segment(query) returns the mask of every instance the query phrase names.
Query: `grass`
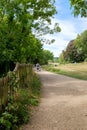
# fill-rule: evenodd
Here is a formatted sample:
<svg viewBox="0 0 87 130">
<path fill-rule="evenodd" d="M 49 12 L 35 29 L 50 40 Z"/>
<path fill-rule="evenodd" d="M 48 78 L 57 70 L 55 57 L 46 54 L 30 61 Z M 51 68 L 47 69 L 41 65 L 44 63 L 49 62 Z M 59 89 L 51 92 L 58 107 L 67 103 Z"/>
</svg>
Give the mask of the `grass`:
<svg viewBox="0 0 87 130">
<path fill-rule="evenodd" d="M 55 65 L 49 65 L 44 67 L 44 69 L 49 70 L 47 71 L 55 72 L 55 73 L 64 75 L 76 78 L 84 80 L 87 80 L 87 62 L 82 62 L 84 63 L 69 64 L 63 64 L 57 65 L 55 68 Z"/>
</svg>

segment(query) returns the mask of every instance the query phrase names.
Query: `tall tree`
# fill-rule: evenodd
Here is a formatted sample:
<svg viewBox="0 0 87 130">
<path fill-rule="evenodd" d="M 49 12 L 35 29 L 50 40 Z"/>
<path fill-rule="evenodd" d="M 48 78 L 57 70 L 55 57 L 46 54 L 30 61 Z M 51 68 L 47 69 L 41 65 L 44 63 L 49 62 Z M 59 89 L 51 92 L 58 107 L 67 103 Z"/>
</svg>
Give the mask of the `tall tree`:
<svg viewBox="0 0 87 130">
<path fill-rule="evenodd" d="M 0 44 L 1 42 L 0 47 L 2 59 L 0 60 L 9 61 L 9 62 L 12 61 L 18 62 L 17 61 L 21 62 L 25 62 L 29 57 L 30 60 L 29 55 L 33 54 L 32 55 L 31 57 L 34 57 L 35 55 L 35 51 L 39 52 L 42 48 L 42 43 L 40 46 L 40 41 L 37 40 L 33 34 L 34 33 L 35 35 L 38 34 L 40 35 L 49 33 L 53 34 L 52 33 L 60 31 L 59 25 L 56 23 L 53 28 L 50 28 L 51 23 L 51 19 L 56 13 L 56 9 L 54 5 L 55 1 L 56 0 L 0 0 Z M 37 47 L 39 43 L 40 47 L 37 49 L 29 49 L 31 48 L 35 48 L 36 45 Z M 35 50 L 31 52 L 31 50 Z M 28 57 L 27 55 L 28 52 Z M 32 38 L 31 36 L 32 34 Z"/>
<path fill-rule="evenodd" d="M 16 24 L 21 24 L 22 26 L 22 31 L 25 31 L 27 28 L 29 32 L 33 28 L 38 30 L 38 32 L 48 33 L 52 33 L 54 31 L 60 31 L 60 29 L 58 25 L 59 24 L 55 24 L 54 28 L 52 29 L 49 28 L 48 25 L 51 25 L 51 18 L 52 18 L 55 13 L 56 15 L 56 9 L 54 5 L 55 1 L 53 0 L 32 0 L 34 1 L 30 0 L 1 0 L 0 2 L 2 14 L 8 17 L 8 21 L 12 23 L 13 20 L 16 20 Z"/>
</svg>

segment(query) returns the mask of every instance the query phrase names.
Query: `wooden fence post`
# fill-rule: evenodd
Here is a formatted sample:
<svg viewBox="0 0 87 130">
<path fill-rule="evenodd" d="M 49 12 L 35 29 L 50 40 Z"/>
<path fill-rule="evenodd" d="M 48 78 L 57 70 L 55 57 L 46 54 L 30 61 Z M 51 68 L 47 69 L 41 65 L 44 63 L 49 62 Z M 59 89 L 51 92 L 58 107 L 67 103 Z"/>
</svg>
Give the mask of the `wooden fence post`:
<svg viewBox="0 0 87 130">
<path fill-rule="evenodd" d="M 15 73 L 18 79 L 18 88 L 23 87 L 28 87 L 30 82 L 31 79 L 32 81 L 33 70 L 32 69 L 32 65 L 30 64 L 21 64 L 17 63 L 13 73 Z M 11 85 L 10 83 L 11 79 L 10 75 L 7 76 L 3 78 L 0 78 L 0 109 L 3 110 L 3 106 L 5 106 L 7 104 L 8 100 L 8 95 L 12 95 L 13 93 L 12 83 Z"/>
</svg>

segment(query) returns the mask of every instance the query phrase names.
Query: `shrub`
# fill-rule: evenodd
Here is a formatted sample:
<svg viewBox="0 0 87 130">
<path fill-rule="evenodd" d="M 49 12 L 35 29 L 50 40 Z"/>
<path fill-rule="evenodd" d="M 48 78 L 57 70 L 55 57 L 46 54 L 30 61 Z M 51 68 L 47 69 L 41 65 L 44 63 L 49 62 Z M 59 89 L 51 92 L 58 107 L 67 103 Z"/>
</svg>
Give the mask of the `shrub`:
<svg viewBox="0 0 87 130">
<path fill-rule="evenodd" d="M 5 109 L 5 110 L 0 116 L 0 129 L 3 130 L 14 130 L 18 128 L 19 126 L 20 125 L 24 123 L 27 123 L 29 119 L 29 115 L 28 106 L 25 104 L 20 103 L 22 102 L 16 102 L 15 100 L 13 101 L 10 100 L 10 103 L 9 101 Z"/>
<path fill-rule="evenodd" d="M 21 88 L 19 90 L 17 83 L 18 85 L 18 80 L 15 74 L 10 72 L 9 74 L 11 78 L 10 84 L 9 84 L 12 88 L 12 93 L 13 94 L 9 95 L 8 99 L 8 103 L 6 107 L 5 108 L 4 112 L 0 113 L 0 130 L 17 130 L 19 126 L 23 124 L 28 122 L 29 120 L 30 115 L 30 111 L 29 106 L 34 105 L 32 106 L 37 106 L 39 102 L 40 93 L 40 89 L 41 83 L 38 77 L 34 74 L 31 79 L 31 81 L 29 81 L 29 85 L 27 87 Z"/>
</svg>

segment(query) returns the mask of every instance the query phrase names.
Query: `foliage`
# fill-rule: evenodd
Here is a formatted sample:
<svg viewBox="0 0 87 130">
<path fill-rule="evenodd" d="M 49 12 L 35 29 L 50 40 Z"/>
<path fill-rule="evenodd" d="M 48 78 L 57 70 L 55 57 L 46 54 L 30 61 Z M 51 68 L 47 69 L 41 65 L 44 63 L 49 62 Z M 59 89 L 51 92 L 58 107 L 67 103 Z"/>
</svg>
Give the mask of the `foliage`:
<svg viewBox="0 0 87 130">
<path fill-rule="evenodd" d="M 82 61 L 83 59 L 82 60 L 83 56 L 82 53 L 78 53 L 77 47 L 76 46 L 74 42 L 74 40 L 73 40 L 71 41 L 70 41 L 66 48 L 64 55 L 64 57 L 65 61 L 72 62 L 73 62 L 73 63 Z"/>
<path fill-rule="evenodd" d="M 43 50 L 41 62 L 41 64 L 48 64 L 48 61 L 51 60 L 53 61 L 54 57 L 53 53 L 48 50 Z"/>
<path fill-rule="evenodd" d="M 38 61 L 35 61 L 41 59 L 41 57 L 43 51 L 43 47 L 42 49 L 43 45 L 42 46 L 41 41 L 35 38 L 35 36 L 31 34 L 28 38 L 27 36 L 27 42 L 29 42 L 27 48 L 26 47 L 26 52 L 25 56 L 27 60 L 27 62 L 29 62 L 34 63 Z"/>
<path fill-rule="evenodd" d="M 77 54 L 77 51 L 74 45 L 74 41 L 72 39 L 72 42 L 71 40 L 66 48 L 65 55 L 64 56 L 65 60 L 69 61 L 70 63 L 70 61 L 73 62 L 71 61 L 76 62 L 77 57 L 76 59 Z"/>
<path fill-rule="evenodd" d="M 65 51 L 63 50 L 59 57 L 58 61 L 61 65 L 61 63 L 65 63 L 66 62 L 65 59 Z"/>
<path fill-rule="evenodd" d="M 4 60 L 8 59 L 8 61 L 12 60 L 13 61 L 22 61 L 22 57 L 24 59 L 23 54 L 25 57 L 26 49 L 29 46 L 33 48 L 32 44 L 37 41 L 34 40 L 36 40 L 35 36 L 33 34 L 44 34 L 56 32 L 60 31 L 56 29 L 58 29 L 58 27 L 56 23 L 53 29 L 52 29 L 48 26 L 51 25 L 51 17 L 56 13 L 56 9 L 54 5 L 54 0 L 46 0 L 46 2 L 44 1 L 39 1 L 21 0 L 23 1 L 17 0 L 12 0 L 4 1 L 6 0 L 1 0 L 0 3 L 0 16 L 1 20 L 0 27 L 0 38 L 1 48 L 0 46 L 1 51 L 0 51 Z M 31 54 L 31 50 L 30 53 L 28 50 L 29 54 L 27 55 Z M 36 51 L 37 53 L 37 50 Z"/>
<path fill-rule="evenodd" d="M 17 78 L 14 73 L 12 75 L 11 71 L 9 74 L 11 78 L 10 77 L 10 81 L 11 79 L 10 84 L 13 89 L 11 90 L 16 92 L 15 93 L 10 95 L 9 95 L 8 99 L 8 103 L 6 107 L 5 106 L 5 110 L 0 114 L 0 129 L 3 130 L 17 130 L 19 126 L 23 124 L 28 122 L 29 121 L 30 113 L 30 107 L 33 106 L 37 106 L 39 102 L 40 90 L 41 84 L 39 79 L 36 75 L 36 74 L 32 77 L 30 82 L 29 83 L 28 87 L 26 89 L 22 88 L 17 88 L 18 79 Z"/>
<path fill-rule="evenodd" d="M 10 84 L 10 86 L 12 90 L 11 89 L 11 94 L 8 95 L 8 101 L 7 106 L 6 106 L 4 111 L 0 114 L 0 129 L 5 130 L 3 129 L 10 130 L 12 127 L 13 130 L 17 128 L 18 117 L 17 116 L 15 113 L 18 107 L 18 105 L 14 103 L 14 98 L 12 94 L 13 94 L 13 91 L 16 91 L 17 85 L 15 74 L 9 73 L 9 78 L 11 75 L 9 86 Z"/>
<path fill-rule="evenodd" d="M 59 58 L 59 61 L 60 63 L 69 62 L 67 63 L 71 62 L 72 62 L 72 63 L 85 61 L 85 60 L 87 57 L 87 48 L 86 50 L 87 46 L 87 30 L 84 31 L 84 32 L 77 36 L 78 37 L 74 40 L 71 40 L 68 44 L 65 50 L 63 51 L 62 52 Z"/>
<path fill-rule="evenodd" d="M 13 101 L 8 103 L 7 107 L 5 108 L 5 112 L 2 113 L 0 119 L 0 128 L 3 130 L 3 129 L 10 130 L 10 129 L 14 130 L 18 128 L 19 126 L 20 125 L 24 123 L 28 123 L 27 122 L 29 118 L 28 107 L 27 109 L 26 105 L 22 105 L 19 101 L 19 104 L 18 102 L 16 103 L 13 99 Z"/>
<path fill-rule="evenodd" d="M 84 31 L 84 32 L 77 36 L 77 38 L 75 40 L 75 44 L 77 47 L 78 53 L 80 53 L 81 54 L 82 52 L 84 61 L 87 57 L 87 48 L 86 50 L 87 46 L 87 30 Z"/>
<path fill-rule="evenodd" d="M 42 40 L 37 40 L 40 38 L 38 37 L 48 33 L 52 34 L 55 32 L 59 32 L 60 30 L 58 23 L 55 23 L 54 27 L 52 29 L 51 26 L 51 18 L 56 14 L 55 1 L 53 0 L 32 0 L 34 1 L 28 0 L 0 0 L 0 56 L 2 57 L 0 60 L 0 69 L 6 72 L 10 69 L 10 63 L 21 62 L 19 63 L 29 62 L 33 62 L 33 64 L 36 60 L 41 59 L 42 54 L 40 53 L 44 53 L 42 51 L 42 47 L 43 45 L 41 44 Z M 4 70 L 3 68 L 4 65 Z M 3 71 L 2 73 L 4 73 Z"/>
<path fill-rule="evenodd" d="M 81 17 L 87 17 L 87 1 L 85 0 L 70 0 L 71 8 L 72 6 L 73 10 L 74 16 L 78 16 L 80 13 Z"/>
</svg>

